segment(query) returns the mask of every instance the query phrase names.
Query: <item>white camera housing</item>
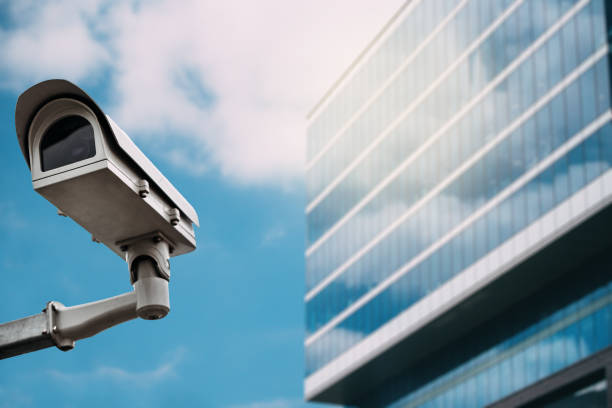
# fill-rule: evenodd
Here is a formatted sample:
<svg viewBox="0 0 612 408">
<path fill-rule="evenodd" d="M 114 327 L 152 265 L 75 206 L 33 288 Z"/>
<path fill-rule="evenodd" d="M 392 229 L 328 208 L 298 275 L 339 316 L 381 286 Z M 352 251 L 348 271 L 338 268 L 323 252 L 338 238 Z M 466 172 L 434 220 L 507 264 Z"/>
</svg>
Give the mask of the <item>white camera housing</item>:
<svg viewBox="0 0 612 408">
<path fill-rule="evenodd" d="M 94 240 L 102 243 L 131 264 L 127 251 L 129 244 L 148 237 L 167 242 L 171 257 L 195 250 L 196 244 L 193 224 L 199 224 L 197 212 L 136 146 L 131 140 L 97 105 L 84 91 L 68 81 L 55 79 L 42 82 L 25 91 L 18 99 L 15 116 L 16 129 L 20 147 L 31 172 L 34 189 L 59 209 L 60 214 L 67 215 L 91 233 Z M 163 274 L 166 265 L 161 259 L 156 261 Z"/>
</svg>

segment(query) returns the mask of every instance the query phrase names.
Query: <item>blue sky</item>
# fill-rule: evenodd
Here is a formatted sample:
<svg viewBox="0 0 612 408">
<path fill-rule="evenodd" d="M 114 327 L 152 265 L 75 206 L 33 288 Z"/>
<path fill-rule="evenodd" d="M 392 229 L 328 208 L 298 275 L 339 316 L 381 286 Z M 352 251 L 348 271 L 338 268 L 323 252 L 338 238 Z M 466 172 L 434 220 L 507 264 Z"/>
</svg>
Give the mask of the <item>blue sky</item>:
<svg viewBox="0 0 612 408">
<path fill-rule="evenodd" d="M 4 221 L 0 226 L 0 270 L 2 274 L 0 320 L 4 322 L 40 312 L 49 299 L 72 305 L 112 296 L 131 290 L 126 263 L 103 246 L 92 242 L 88 233 L 71 220 L 57 216 L 55 208 L 32 190 L 30 175 L 17 144 L 14 126 L 14 107 L 19 94 L 34 83 L 49 78 L 67 78 L 82 87 L 109 113 L 198 211 L 201 226 L 197 231 L 198 249 L 191 254 L 172 259 L 171 313 L 161 321 L 134 320 L 77 343 L 75 350 L 65 353 L 51 348 L 0 362 L 0 407 L 130 406 L 134 407 L 179 406 L 278 408 L 311 406 L 302 402 L 303 348 L 304 196 L 302 174 L 304 162 L 305 115 L 329 86 L 400 5 L 400 0 L 381 2 L 340 0 L 304 2 L 263 1 L 247 5 L 237 1 L 191 1 L 111 2 L 102 0 L 41 2 L 0 0 L 0 186 L 0 208 Z"/>
</svg>

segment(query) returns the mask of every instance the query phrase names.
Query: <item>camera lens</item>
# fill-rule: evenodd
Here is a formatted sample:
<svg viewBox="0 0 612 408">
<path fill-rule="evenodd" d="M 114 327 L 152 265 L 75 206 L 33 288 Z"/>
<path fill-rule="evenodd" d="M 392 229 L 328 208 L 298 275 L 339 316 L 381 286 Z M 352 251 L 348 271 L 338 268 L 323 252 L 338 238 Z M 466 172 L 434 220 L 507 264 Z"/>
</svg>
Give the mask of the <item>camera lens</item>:
<svg viewBox="0 0 612 408">
<path fill-rule="evenodd" d="M 81 116 L 71 115 L 62 118 L 52 124 L 46 131 L 43 137 L 40 145 L 41 159 L 41 166 L 43 171 L 51 170 L 89 158 L 94 156 L 96 152 L 93 127 L 90 122 Z"/>
</svg>

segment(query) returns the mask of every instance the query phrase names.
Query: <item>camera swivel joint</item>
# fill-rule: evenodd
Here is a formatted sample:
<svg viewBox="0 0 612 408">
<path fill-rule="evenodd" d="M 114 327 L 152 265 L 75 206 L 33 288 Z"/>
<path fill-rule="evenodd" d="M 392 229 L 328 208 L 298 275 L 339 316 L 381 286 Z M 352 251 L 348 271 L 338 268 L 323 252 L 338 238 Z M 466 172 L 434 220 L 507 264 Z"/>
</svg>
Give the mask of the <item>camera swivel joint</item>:
<svg viewBox="0 0 612 408">
<path fill-rule="evenodd" d="M 131 279 L 137 299 L 137 313 L 139 317 L 148 320 L 155 320 L 165 317 L 170 310 L 168 285 L 170 277 L 170 266 L 169 262 L 170 252 L 173 247 L 172 243 L 159 232 L 119 242 L 121 249 L 125 251 Z"/>
</svg>

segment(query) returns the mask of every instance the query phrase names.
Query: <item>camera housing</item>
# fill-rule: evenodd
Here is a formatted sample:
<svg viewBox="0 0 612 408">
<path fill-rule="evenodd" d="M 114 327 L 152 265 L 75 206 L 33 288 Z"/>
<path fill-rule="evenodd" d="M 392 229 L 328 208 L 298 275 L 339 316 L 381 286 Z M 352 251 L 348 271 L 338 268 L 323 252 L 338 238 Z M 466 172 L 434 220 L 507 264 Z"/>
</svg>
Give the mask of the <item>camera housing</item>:
<svg viewBox="0 0 612 408">
<path fill-rule="evenodd" d="M 67 215 L 91 233 L 92 239 L 105 245 L 128 262 L 132 273 L 132 281 L 136 281 L 131 263 L 138 258 L 138 254 L 127 255 L 129 245 L 141 239 L 162 240 L 167 243 L 170 257 L 194 251 L 196 245 L 194 225 L 199 226 L 197 213 L 189 203 L 136 146 L 122 129 L 96 105 L 93 99 L 77 86 L 66 80 L 53 79 L 35 85 L 24 92 L 18 99 L 15 116 L 16 130 L 21 150 L 30 169 L 34 189 L 54 205 L 61 215 Z M 159 257 L 155 260 L 162 275 L 170 275 L 166 262 Z"/>
</svg>

